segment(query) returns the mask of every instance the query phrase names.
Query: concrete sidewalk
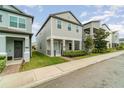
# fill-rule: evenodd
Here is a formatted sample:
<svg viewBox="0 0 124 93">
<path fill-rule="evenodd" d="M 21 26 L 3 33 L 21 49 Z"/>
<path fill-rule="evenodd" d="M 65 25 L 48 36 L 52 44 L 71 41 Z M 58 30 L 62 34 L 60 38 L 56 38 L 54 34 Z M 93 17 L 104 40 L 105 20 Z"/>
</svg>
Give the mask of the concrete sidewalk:
<svg viewBox="0 0 124 93">
<path fill-rule="evenodd" d="M 72 61 L 70 62 L 54 65 L 41 68 L 28 71 L 17 73 L 13 74 L 0 77 L 0 87 L 33 87 L 45 82 L 56 78 L 69 73 L 71 72 L 79 69 L 90 65 L 99 62 L 112 58 L 118 56 L 122 54 L 124 54 L 124 51 L 118 51 L 120 52 L 115 52 L 101 55 L 88 58 L 77 60 Z"/>
</svg>

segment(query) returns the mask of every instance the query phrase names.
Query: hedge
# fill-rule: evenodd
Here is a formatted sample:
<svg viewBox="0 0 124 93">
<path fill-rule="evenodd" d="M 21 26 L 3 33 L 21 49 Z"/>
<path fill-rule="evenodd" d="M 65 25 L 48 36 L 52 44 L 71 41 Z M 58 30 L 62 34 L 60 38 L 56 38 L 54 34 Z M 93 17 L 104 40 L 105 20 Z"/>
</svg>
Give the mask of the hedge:
<svg viewBox="0 0 124 93">
<path fill-rule="evenodd" d="M 105 53 L 112 52 L 116 51 L 116 48 L 112 48 L 102 49 L 100 50 L 96 48 L 95 47 L 92 51 L 92 53 Z"/>
<path fill-rule="evenodd" d="M 63 56 L 70 57 L 74 57 L 86 55 L 86 52 L 81 50 L 77 50 L 71 51 L 73 50 L 69 51 L 65 51 L 63 54 Z"/>
<path fill-rule="evenodd" d="M 121 46 L 117 46 L 116 49 L 119 50 L 124 50 L 124 46 L 120 45 Z"/>
<path fill-rule="evenodd" d="M 2 72 L 6 65 L 6 60 L 5 56 L 0 56 L 0 72 Z"/>
</svg>

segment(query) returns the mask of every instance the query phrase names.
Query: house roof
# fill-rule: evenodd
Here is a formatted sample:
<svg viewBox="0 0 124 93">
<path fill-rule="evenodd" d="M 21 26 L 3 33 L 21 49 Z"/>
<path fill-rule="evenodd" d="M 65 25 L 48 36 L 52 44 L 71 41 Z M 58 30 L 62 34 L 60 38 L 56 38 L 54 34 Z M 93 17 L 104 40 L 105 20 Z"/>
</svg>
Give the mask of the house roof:
<svg viewBox="0 0 124 93">
<path fill-rule="evenodd" d="M 124 41 L 124 38 L 120 38 L 119 41 Z"/>
<path fill-rule="evenodd" d="M 34 17 L 23 12 L 19 9 L 16 7 L 12 5 L 9 5 L 14 8 L 18 11 L 20 12 L 18 12 L 8 9 L 1 7 L 0 6 L 0 10 L 9 12 L 13 13 L 24 16 L 32 18 L 32 23 L 34 18 Z"/>
<path fill-rule="evenodd" d="M 111 30 L 108 26 L 107 24 L 101 24 L 104 25 L 110 30 Z"/>
<path fill-rule="evenodd" d="M 21 30 L 12 29 L 4 27 L 0 27 L 0 32 L 7 33 L 22 34 L 29 35 L 31 35 L 32 37 L 33 33 L 25 32 Z"/>
<path fill-rule="evenodd" d="M 71 11 L 62 11 L 64 12 L 53 13 L 55 14 L 51 14 L 49 15 L 55 16 L 60 14 L 69 13 L 81 24 L 81 23 L 75 16 Z"/>
<path fill-rule="evenodd" d="M 100 20 L 92 20 L 94 21 L 90 21 L 86 23 L 82 24 L 83 26 L 89 24 L 93 22 L 100 22 Z"/>
<path fill-rule="evenodd" d="M 67 22 L 69 22 L 73 24 L 75 24 L 81 26 L 83 25 L 80 23 L 80 22 L 74 15 L 71 11 L 63 11 L 65 12 L 53 13 L 55 14 L 50 14 L 44 23 L 39 30 L 36 35 L 36 37 L 43 28 L 48 21 L 51 17 L 58 19 L 63 20 Z M 70 13 L 79 23 L 79 24 L 69 20 L 56 16 L 56 15 L 60 14 L 64 14 L 62 13 Z"/>
</svg>

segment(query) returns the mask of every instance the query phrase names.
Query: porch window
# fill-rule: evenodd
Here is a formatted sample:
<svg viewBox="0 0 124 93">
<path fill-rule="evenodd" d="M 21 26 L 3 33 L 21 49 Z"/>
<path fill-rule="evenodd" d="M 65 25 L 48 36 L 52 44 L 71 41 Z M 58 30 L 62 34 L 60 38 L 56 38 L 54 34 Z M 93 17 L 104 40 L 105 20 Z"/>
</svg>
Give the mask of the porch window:
<svg viewBox="0 0 124 93">
<path fill-rule="evenodd" d="M 69 43 L 69 50 L 72 50 L 72 43 Z"/>
<path fill-rule="evenodd" d="M 21 18 L 19 18 L 19 28 L 25 28 L 25 19 Z"/>
<path fill-rule="evenodd" d="M 2 15 L 0 15 L 0 22 L 2 22 Z"/>
<path fill-rule="evenodd" d="M 69 22 L 68 27 L 68 31 L 71 31 L 71 24 Z"/>
<path fill-rule="evenodd" d="M 10 26 L 13 27 L 17 27 L 17 17 L 10 16 Z"/>
<path fill-rule="evenodd" d="M 60 29 L 61 29 L 61 20 L 57 20 L 57 28 Z"/>
</svg>

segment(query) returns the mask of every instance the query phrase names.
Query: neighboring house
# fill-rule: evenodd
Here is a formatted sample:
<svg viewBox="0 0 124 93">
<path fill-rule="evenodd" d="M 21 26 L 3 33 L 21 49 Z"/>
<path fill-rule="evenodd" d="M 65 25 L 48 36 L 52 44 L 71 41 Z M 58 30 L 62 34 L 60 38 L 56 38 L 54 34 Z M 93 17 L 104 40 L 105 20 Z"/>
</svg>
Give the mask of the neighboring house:
<svg viewBox="0 0 124 93">
<path fill-rule="evenodd" d="M 63 52 L 63 51 L 74 50 L 81 50 L 82 48 L 82 25 L 78 19 L 71 13 L 73 12 L 67 11 L 58 13 L 52 14 L 49 15 L 49 16 L 36 35 L 38 47 L 38 51 L 49 56 L 61 56 Z"/>
<path fill-rule="evenodd" d="M 117 31 L 112 31 L 112 47 L 117 47 L 119 44 L 119 32 Z"/>
<path fill-rule="evenodd" d="M 37 43 L 37 50 L 40 52 L 49 56 L 61 56 L 63 52 L 63 51 L 74 50 L 81 50 L 85 49 L 84 46 L 84 42 L 86 39 L 86 37 L 90 35 L 94 40 L 94 31 L 97 29 L 101 28 L 105 30 L 105 31 L 110 33 L 110 35 L 104 40 L 108 41 L 107 44 L 107 48 L 111 48 L 116 46 L 117 44 L 118 46 L 118 32 L 114 31 L 113 33 L 111 30 L 106 24 L 101 24 L 101 22 L 99 20 L 95 21 L 91 21 L 82 25 L 74 15 L 69 11 L 65 11 L 67 12 L 62 12 L 49 15 L 49 16 L 36 35 Z"/>
<path fill-rule="evenodd" d="M 124 38 L 120 38 L 119 41 L 120 44 L 124 44 Z"/>
<path fill-rule="evenodd" d="M 84 42 L 86 38 L 86 37 L 90 35 L 94 40 L 94 31 L 97 29 L 101 28 L 105 30 L 105 31 L 110 33 L 110 35 L 104 40 L 108 41 L 107 46 L 108 48 L 112 48 L 112 32 L 109 27 L 105 24 L 101 24 L 99 20 L 95 21 L 91 21 L 87 23 L 83 24 L 83 34 L 82 34 L 84 38 Z"/>
<path fill-rule="evenodd" d="M 29 15 L 26 14 L 14 6 L 10 5 L 0 5 L 0 55 L 4 55 L 8 57 L 7 58 L 11 60 L 18 59 L 24 59 L 26 62 L 30 60 L 31 54 L 31 45 L 32 29 L 33 17 Z"/>
</svg>

